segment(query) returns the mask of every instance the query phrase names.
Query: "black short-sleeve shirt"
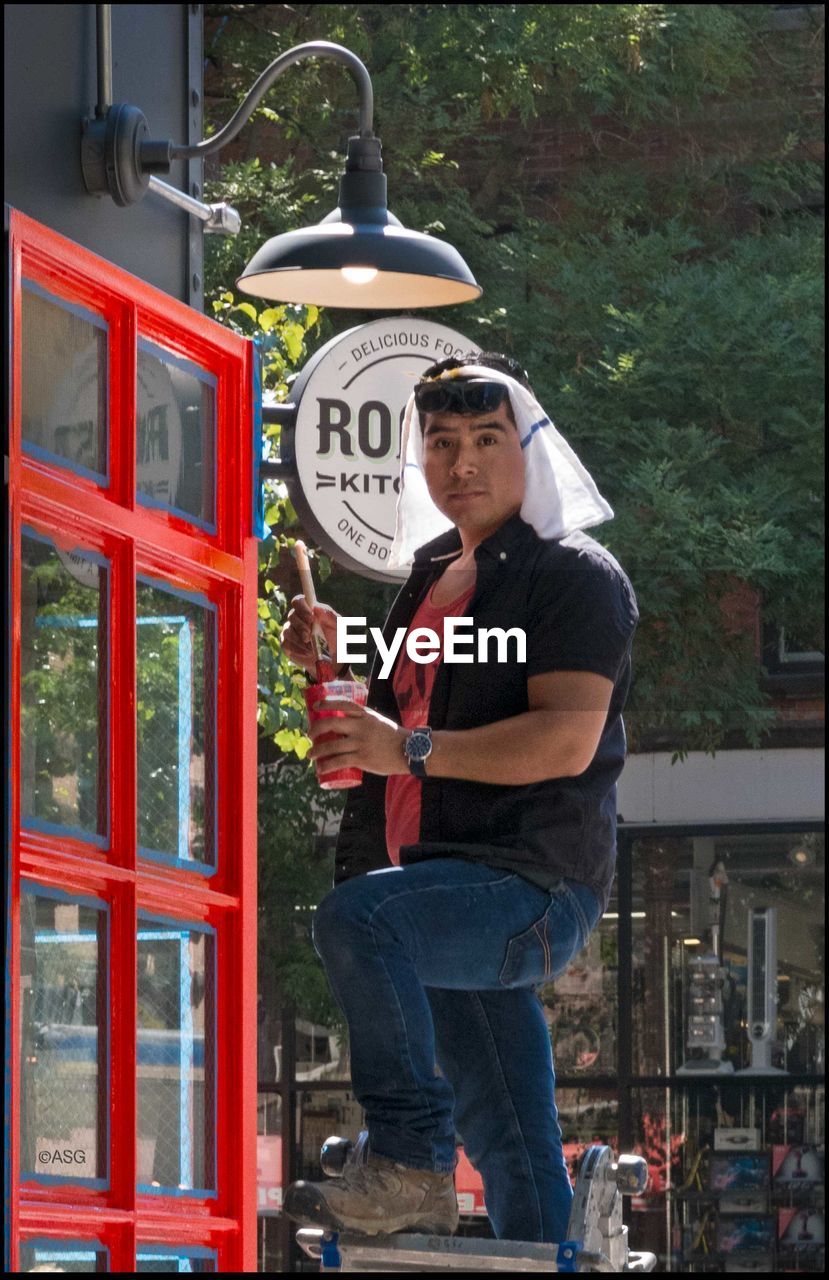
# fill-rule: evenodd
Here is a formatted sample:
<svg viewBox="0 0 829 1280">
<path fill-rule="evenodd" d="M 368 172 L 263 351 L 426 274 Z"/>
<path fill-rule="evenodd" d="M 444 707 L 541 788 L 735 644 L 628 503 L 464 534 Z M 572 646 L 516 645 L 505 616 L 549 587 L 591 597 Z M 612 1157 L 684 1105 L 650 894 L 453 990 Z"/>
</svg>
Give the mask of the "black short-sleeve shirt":
<svg viewBox="0 0 829 1280">
<path fill-rule="evenodd" d="M 476 548 L 477 581 L 467 612 L 477 628 L 523 628 L 526 635 L 526 663 L 517 662 L 515 642 L 508 644 L 506 661 L 498 661 L 494 643 L 487 663 L 441 663 L 436 673 L 429 711 L 431 729 L 466 729 L 505 720 L 528 710 L 527 677 L 557 670 L 594 671 L 613 681 L 614 687 L 603 733 L 591 764 L 583 774 L 516 786 L 426 776 L 422 783 L 420 840 L 401 849 L 401 864 L 439 856 L 459 856 L 515 871 L 540 887 L 549 888 L 563 875 L 588 884 L 606 910 L 615 868 L 616 846 L 616 783 L 624 763 L 626 747 L 622 710 L 630 687 L 632 638 L 639 618 L 634 593 L 626 574 L 608 551 L 582 531 L 559 540 L 544 540 L 517 514 Z M 335 883 L 388 864 L 385 836 L 385 777 L 365 773 L 362 785 L 349 791 L 336 848 Z M 407 627 L 425 593 L 461 550 L 460 535 L 455 528 L 418 550 L 410 576 L 392 606 L 383 631 L 387 644 L 398 627 Z M 377 661 L 370 676 L 368 706 L 400 722 L 390 674 L 381 681 Z"/>
<path fill-rule="evenodd" d="M 526 676 L 561 670 L 597 672 L 615 682 L 627 654 L 638 615 L 630 585 L 616 561 L 592 539 L 581 534 L 578 541 L 572 538 L 561 541 L 542 561 L 529 593 Z"/>
</svg>

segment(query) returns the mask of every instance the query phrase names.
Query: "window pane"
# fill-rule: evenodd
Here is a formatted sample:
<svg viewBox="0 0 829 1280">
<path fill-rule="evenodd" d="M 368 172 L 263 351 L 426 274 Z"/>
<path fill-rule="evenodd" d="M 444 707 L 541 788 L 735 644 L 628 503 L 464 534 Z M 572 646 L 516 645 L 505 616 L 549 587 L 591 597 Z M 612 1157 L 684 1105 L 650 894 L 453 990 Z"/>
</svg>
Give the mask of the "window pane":
<svg viewBox="0 0 829 1280">
<path fill-rule="evenodd" d="M 258 1233 L 257 1250 L 257 1271 L 261 1273 L 284 1274 L 300 1271 L 300 1265 L 295 1263 L 295 1255 L 300 1252 L 298 1246 L 291 1248 L 291 1242 L 289 1238 L 288 1251 L 291 1256 L 286 1258 L 283 1244 L 285 1235 L 282 1219 L 279 1215 L 260 1215 L 257 1222 Z M 308 1269 L 319 1270 L 319 1266 L 314 1267 L 312 1263 Z M 295 1231 L 296 1225 L 291 1222 L 290 1227 Z"/>
<path fill-rule="evenodd" d="M 257 1149 L 257 1179 L 258 1213 L 272 1215 L 278 1213 L 282 1205 L 284 1186 L 283 1173 L 281 1097 L 270 1094 L 260 1094 L 258 1098 Z"/>
<path fill-rule="evenodd" d="M 217 1270 L 216 1260 L 217 1256 L 213 1251 L 194 1247 L 175 1249 L 160 1246 L 146 1245 L 138 1248 L 136 1254 L 136 1272 L 213 1272 Z"/>
<path fill-rule="evenodd" d="M 21 1272 L 43 1271 L 82 1272 L 108 1271 L 108 1251 L 96 1241 L 43 1240 L 22 1240 L 19 1252 L 19 1268 Z"/>
<path fill-rule="evenodd" d="M 138 840 L 142 853 L 183 863 L 215 865 L 215 695 L 215 612 L 209 605 L 140 579 L 137 588 Z"/>
<path fill-rule="evenodd" d="M 141 1191 L 215 1190 L 215 1109 L 214 934 L 197 929 L 140 915 L 138 937 L 138 1181 Z"/>
<path fill-rule="evenodd" d="M 586 947 L 574 956 L 564 973 L 553 982 L 541 987 L 539 993 L 549 1027 L 556 1076 L 579 1076 L 614 1075 L 617 1069 L 616 1050 L 618 1038 L 618 907 L 614 891 L 607 912 L 590 935 Z"/>
<path fill-rule="evenodd" d="M 21 563 L 21 817 L 25 826 L 65 829 L 104 844 L 108 830 L 106 774 L 107 752 L 107 678 L 108 568 L 105 560 L 89 552 L 59 550 L 53 543 L 24 528 Z"/>
<path fill-rule="evenodd" d="M 824 836 L 774 832 L 711 837 L 642 839 L 635 843 L 633 858 L 634 937 L 633 1040 L 634 1073 L 645 1075 L 706 1072 L 717 1080 L 747 1068 L 810 1072 L 823 1071 Z M 757 930 L 755 981 L 749 982 L 749 953 L 753 931 Z"/>
<path fill-rule="evenodd" d="M 328 1138 L 334 1135 L 356 1142 L 361 1131 L 366 1128 L 365 1115 L 362 1108 L 350 1090 L 339 1090 L 328 1092 L 321 1090 L 302 1091 L 298 1096 L 299 1108 L 298 1114 L 300 1165 L 299 1178 L 318 1180 L 325 1179 L 320 1164 L 320 1153 L 323 1145 Z"/>
<path fill-rule="evenodd" d="M 67 895 L 26 886 L 21 895 L 21 1172 L 56 1180 L 107 1179 L 105 1104 L 107 1083 L 106 1003 L 107 917 L 105 905 L 71 900 Z"/>
<path fill-rule="evenodd" d="M 758 1272 L 824 1271 L 823 1211 L 825 1188 L 824 1152 L 825 1124 L 824 1087 L 789 1086 L 785 1078 L 732 1076 L 715 1082 L 696 1076 L 670 1088 L 634 1089 L 632 1096 L 633 1131 L 642 1136 L 635 1149 L 649 1162 L 650 1180 L 644 1195 L 631 1201 L 630 1248 L 657 1253 L 657 1270 L 718 1273 L 750 1270 Z"/>
<path fill-rule="evenodd" d="M 171 355 L 143 340 L 139 340 L 137 359 L 137 487 L 139 499 L 146 504 L 163 507 L 212 528 L 215 524 L 215 441 L 216 379 L 193 364 Z"/>
<path fill-rule="evenodd" d="M 334 1026 L 321 1024 L 297 1017 L 295 1023 L 296 1067 L 295 1074 L 297 1081 L 305 1082 L 350 1079 L 350 1048 L 347 1030 Z M 277 1060 L 281 1059 L 281 1048 L 275 1048 Z"/>
<path fill-rule="evenodd" d="M 586 1148 L 597 1143 L 611 1147 L 616 1155 L 619 1151 L 618 1129 L 619 1125 L 619 1100 L 618 1089 L 577 1088 L 556 1088 L 555 1099 L 562 1136 L 562 1145 L 571 1180 L 575 1182 L 580 1158 Z"/>
<path fill-rule="evenodd" d="M 56 298 L 31 282 L 24 281 L 22 299 L 22 439 L 29 452 L 44 451 L 50 459 L 90 473 L 105 482 L 107 474 L 107 324 L 92 312 Z"/>
</svg>

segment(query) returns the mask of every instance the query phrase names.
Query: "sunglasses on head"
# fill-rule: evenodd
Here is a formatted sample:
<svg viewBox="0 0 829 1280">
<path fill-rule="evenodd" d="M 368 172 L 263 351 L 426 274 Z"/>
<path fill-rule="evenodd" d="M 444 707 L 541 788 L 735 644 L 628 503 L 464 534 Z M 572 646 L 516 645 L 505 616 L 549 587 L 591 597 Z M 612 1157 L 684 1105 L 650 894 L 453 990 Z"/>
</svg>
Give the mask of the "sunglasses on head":
<svg viewBox="0 0 829 1280">
<path fill-rule="evenodd" d="M 420 414 L 450 412 L 476 414 L 494 412 L 508 396 L 508 387 L 502 383 L 483 380 L 479 381 L 448 380 L 421 383 L 415 386 L 415 404 Z"/>
</svg>

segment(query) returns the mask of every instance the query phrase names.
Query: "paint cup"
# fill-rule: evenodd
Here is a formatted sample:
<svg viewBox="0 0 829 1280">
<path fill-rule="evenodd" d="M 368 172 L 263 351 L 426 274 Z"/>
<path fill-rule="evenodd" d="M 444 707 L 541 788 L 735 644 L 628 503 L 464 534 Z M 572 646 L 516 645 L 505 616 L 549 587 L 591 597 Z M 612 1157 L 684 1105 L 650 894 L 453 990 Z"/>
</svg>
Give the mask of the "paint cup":
<svg viewBox="0 0 829 1280">
<path fill-rule="evenodd" d="M 359 681 L 338 680 L 314 684 L 306 688 L 304 693 L 310 726 L 324 719 L 343 719 L 346 713 L 335 705 L 324 704 L 313 706 L 315 702 L 319 704 L 321 699 L 330 698 L 348 699 L 362 706 L 366 704 L 367 686 Z M 314 761 L 319 783 L 322 789 L 342 789 L 357 786 L 362 783 L 362 769 L 355 767 L 334 767 L 330 772 L 320 775 L 320 761 Z M 317 737 L 316 742 L 324 742 L 343 735 L 332 732 Z"/>
</svg>

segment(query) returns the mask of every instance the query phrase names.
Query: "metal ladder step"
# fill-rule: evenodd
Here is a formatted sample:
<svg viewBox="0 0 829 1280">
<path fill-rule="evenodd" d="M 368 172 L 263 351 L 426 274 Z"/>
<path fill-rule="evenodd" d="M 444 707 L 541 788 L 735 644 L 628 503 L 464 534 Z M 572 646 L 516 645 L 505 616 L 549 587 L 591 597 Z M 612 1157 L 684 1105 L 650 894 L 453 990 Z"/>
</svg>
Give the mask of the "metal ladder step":
<svg viewBox="0 0 829 1280">
<path fill-rule="evenodd" d="M 475 1272 L 535 1272 L 539 1273 L 610 1272 L 615 1270 L 606 1254 L 586 1252 L 576 1240 L 559 1244 L 545 1244 L 462 1237 L 444 1237 L 402 1233 L 375 1238 L 327 1232 L 317 1228 L 300 1228 L 296 1239 L 308 1256 L 321 1262 L 320 1271 L 391 1273 L 398 1272 L 442 1272 L 448 1270 Z M 654 1254 L 629 1252 L 624 1271 L 643 1273 L 654 1269 L 656 1261 Z"/>
<path fill-rule="evenodd" d="M 303 1228 L 297 1232 L 297 1241 L 310 1257 L 321 1260 L 323 1270 L 382 1272 L 462 1270 L 470 1272 L 493 1271 L 551 1272 L 576 1270 L 575 1261 L 580 1247 L 578 1242 L 559 1244 L 528 1243 L 456 1236 L 434 1236 L 402 1233 L 376 1238 L 355 1235 L 327 1233 L 321 1229 Z M 335 1264 L 338 1255 L 341 1265 Z"/>
</svg>

